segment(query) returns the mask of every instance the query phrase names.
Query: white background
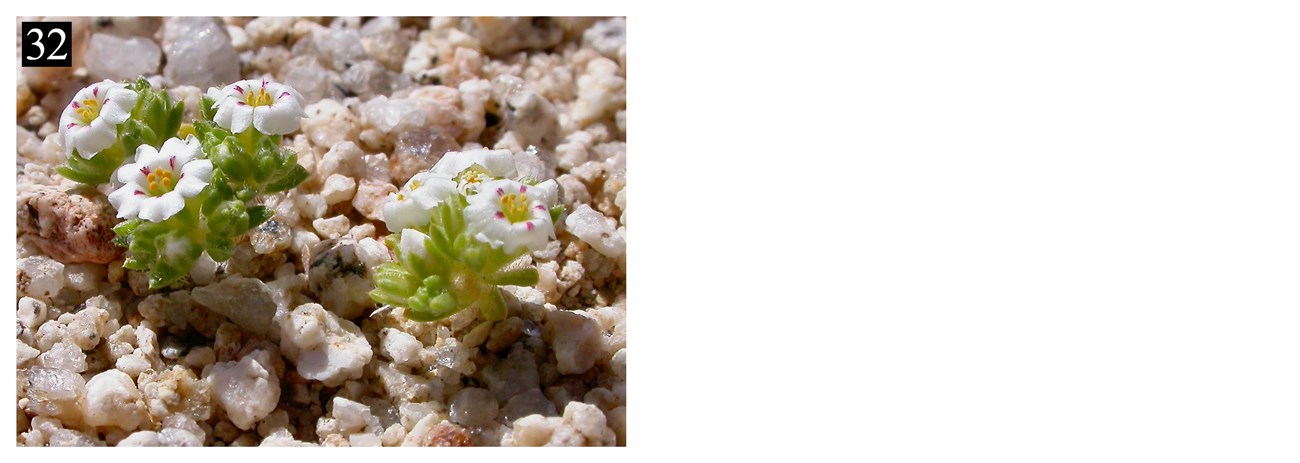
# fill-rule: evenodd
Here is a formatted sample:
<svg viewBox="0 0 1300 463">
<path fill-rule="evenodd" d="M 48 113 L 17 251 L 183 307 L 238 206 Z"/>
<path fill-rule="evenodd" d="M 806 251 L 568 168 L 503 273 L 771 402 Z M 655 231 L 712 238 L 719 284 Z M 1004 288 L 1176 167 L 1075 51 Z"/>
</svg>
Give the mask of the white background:
<svg viewBox="0 0 1300 463">
<path fill-rule="evenodd" d="M 1217 1 L 965 2 L 920 1 L 831 10 L 808 2 L 768 6 L 735 3 L 632 10 L 602 2 L 552 7 L 526 2 L 407 7 L 333 3 L 308 12 L 275 3 L 208 5 L 216 14 L 628 14 L 630 339 L 629 448 L 616 452 L 481 452 L 454 458 L 520 459 L 697 458 L 766 461 L 829 459 L 864 461 L 1295 461 L 1300 455 L 1300 23 L 1300 11 L 1286 2 Z M 361 453 L 315 452 L 313 457 L 354 458 Z M 120 8 L 102 2 L 82 15 Z"/>
</svg>

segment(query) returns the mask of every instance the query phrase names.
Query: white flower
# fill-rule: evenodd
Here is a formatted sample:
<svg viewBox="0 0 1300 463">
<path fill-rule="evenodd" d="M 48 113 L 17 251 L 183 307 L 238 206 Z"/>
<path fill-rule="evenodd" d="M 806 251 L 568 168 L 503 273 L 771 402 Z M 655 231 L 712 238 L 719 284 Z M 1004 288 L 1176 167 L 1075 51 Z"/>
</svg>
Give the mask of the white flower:
<svg viewBox="0 0 1300 463">
<path fill-rule="evenodd" d="M 60 118 L 59 134 L 67 156 L 71 157 L 74 148 L 81 157 L 89 159 L 115 143 L 117 138 L 116 127 L 128 119 L 138 97 L 137 92 L 127 89 L 125 85 L 111 80 L 105 80 L 78 91 L 71 102 L 65 109 Z"/>
<path fill-rule="evenodd" d="M 301 123 L 300 119 L 306 116 L 303 99 L 297 91 L 287 85 L 263 80 L 243 80 L 219 89 L 211 86 L 206 95 L 214 101 L 213 107 L 217 110 L 213 118 L 219 126 L 235 133 L 242 133 L 251 125 L 261 133 L 271 135 L 286 134 L 298 129 Z"/>
<path fill-rule="evenodd" d="M 426 261 L 431 258 L 425 245 L 426 241 L 431 237 L 423 233 L 412 229 L 406 229 L 402 231 L 398 247 L 404 261 Z"/>
<path fill-rule="evenodd" d="M 512 178 L 516 177 L 516 169 L 512 154 L 509 150 L 490 150 L 484 148 L 458 152 L 447 152 L 429 171 L 455 177 L 461 192 L 468 193 L 478 192 L 481 184 L 495 179 Z"/>
<path fill-rule="evenodd" d="M 184 208 L 186 198 L 194 197 L 208 185 L 214 175 L 211 161 L 197 158 L 202 155 L 200 142 L 191 134 L 184 142 L 174 137 L 165 141 L 160 152 L 149 145 L 140 145 L 136 153 L 136 162 L 126 164 L 117 170 L 116 177 L 124 185 L 109 195 L 109 201 L 117 209 L 119 218 L 128 219 L 140 218 L 154 222 L 160 222 L 176 214 Z"/>
<path fill-rule="evenodd" d="M 549 240 L 555 236 L 549 209 L 554 203 L 556 188 L 555 181 L 548 181 L 536 186 L 529 186 L 513 180 L 497 180 L 482 184 L 479 194 L 468 197 L 468 205 L 464 211 L 468 231 L 477 239 L 495 247 L 503 247 L 506 254 L 513 254 L 522 248 L 534 251 L 544 248 Z"/>
<path fill-rule="evenodd" d="M 456 191 L 456 184 L 451 176 L 430 172 L 424 172 L 414 175 L 399 192 L 390 195 L 383 208 L 384 219 L 390 233 L 428 223 L 432 216 L 431 211 Z"/>
</svg>

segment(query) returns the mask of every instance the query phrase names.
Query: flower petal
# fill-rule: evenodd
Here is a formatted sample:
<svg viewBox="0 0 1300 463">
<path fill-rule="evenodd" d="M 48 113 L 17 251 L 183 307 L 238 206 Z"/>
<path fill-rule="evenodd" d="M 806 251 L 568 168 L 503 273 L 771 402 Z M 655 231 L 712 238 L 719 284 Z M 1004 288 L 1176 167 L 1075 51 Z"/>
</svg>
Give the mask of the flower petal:
<svg viewBox="0 0 1300 463">
<path fill-rule="evenodd" d="M 233 100 L 223 97 L 214 104 L 214 107 L 217 108 L 216 112 L 213 116 L 213 121 L 219 126 L 225 129 L 229 130 L 231 125 L 234 111 L 236 105 Z"/>
<path fill-rule="evenodd" d="M 229 129 L 233 133 L 241 133 L 246 130 L 251 126 L 253 119 L 253 108 L 243 104 L 237 104 L 232 107 L 231 121 L 229 127 L 222 126 Z"/>
<path fill-rule="evenodd" d="M 430 239 L 429 236 L 413 229 L 407 228 L 402 231 L 399 243 L 399 251 L 403 260 L 428 260 L 430 256 L 425 246 L 426 242 Z"/>
<path fill-rule="evenodd" d="M 539 200 L 548 208 L 555 206 L 557 202 L 558 185 L 555 180 L 547 180 L 531 187 L 528 192 L 528 197 Z"/>
<path fill-rule="evenodd" d="M 162 147 L 161 152 L 168 158 L 175 157 L 175 162 L 177 166 L 183 165 L 201 156 L 201 146 L 197 139 L 194 135 L 190 135 L 184 140 L 173 137 L 165 141 Z"/>
<path fill-rule="evenodd" d="M 158 197 L 145 197 L 142 202 L 139 213 L 140 218 L 154 222 L 161 222 L 174 215 L 183 209 L 185 204 L 184 200 L 179 192 L 173 191 Z"/>
<path fill-rule="evenodd" d="M 104 97 L 106 102 L 102 106 L 101 112 L 99 117 L 114 125 L 120 124 L 129 118 L 138 98 L 138 93 L 125 88 L 114 88 L 105 92 L 101 88 L 101 93 Z"/>
<path fill-rule="evenodd" d="M 496 213 L 500 211 L 499 207 L 495 201 L 488 203 L 487 202 L 476 204 L 472 203 L 464 209 L 463 213 L 467 224 L 472 227 L 477 223 L 496 220 Z M 489 195 L 476 195 L 470 197 L 471 201 L 475 198 L 480 196 L 485 198 Z"/>
<path fill-rule="evenodd" d="M 119 188 L 108 195 L 109 203 L 118 211 L 117 218 L 130 219 L 135 218 L 139 210 L 142 196 L 136 194 L 136 191 L 140 191 L 137 185 L 128 183 Z"/>
<path fill-rule="evenodd" d="M 505 239 L 505 244 L 503 249 L 507 254 L 512 254 L 524 248 L 530 251 L 536 251 L 545 248 L 546 244 L 551 233 L 552 226 L 549 222 L 539 223 L 536 221 L 527 221 L 512 224 L 510 232 Z"/>
<path fill-rule="evenodd" d="M 303 109 L 305 102 L 302 96 L 294 89 L 288 85 L 278 83 L 274 83 L 268 88 L 274 101 L 278 104 L 283 103 L 294 103 L 298 109 L 301 117 L 305 117 L 306 113 Z M 282 95 L 287 92 L 289 95 Z"/>
<path fill-rule="evenodd" d="M 503 178 L 512 178 L 516 176 L 516 170 L 512 153 L 508 150 L 483 150 L 482 159 L 475 162 L 484 166 L 493 176 Z"/>
<path fill-rule="evenodd" d="M 213 165 L 211 161 L 206 159 L 201 159 L 197 160 L 193 160 L 183 165 L 180 172 L 188 177 L 193 177 L 203 182 L 210 182 L 213 175 Z"/>
<path fill-rule="evenodd" d="M 79 103 L 87 99 L 95 98 L 94 97 L 92 89 L 101 83 L 93 84 L 78 91 L 73 97 L 72 102 Z M 69 107 L 72 107 L 70 103 Z"/>
<path fill-rule="evenodd" d="M 210 87 L 206 92 L 205 96 L 213 101 L 215 105 L 220 105 L 225 100 L 228 93 L 225 88 L 219 89 L 215 87 Z"/>
<path fill-rule="evenodd" d="M 152 146 L 146 144 L 142 144 L 138 146 L 135 154 L 136 158 L 137 169 L 143 167 L 154 168 L 166 164 L 169 157 Z"/>
<path fill-rule="evenodd" d="M 60 120 L 59 136 L 57 140 L 65 150 L 65 157 L 72 155 L 73 149 L 73 132 L 79 129 L 75 126 L 69 128 L 69 124 L 72 123 L 66 115 Z"/>
<path fill-rule="evenodd" d="M 121 183 L 130 185 L 131 184 L 143 185 L 146 183 L 145 179 L 145 175 L 140 168 L 145 166 L 140 163 L 126 163 L 117 169 L 114 176 Z"/>
<path fill-rule="evenodd" d="M 287 101 L 280 103 L 274 103 L 268 106 L 260 106 L 253 109 L 253 123 L 257 130 L 262 133 L 272 135 L 286 134 L 298 129 L 301 122 L 300 114 L 302 109 L 294 102 Z"/>
<path fill-rule="evenodd" d="M 88 126 L 77 128 L 70 132 L 73 136 L 73 144 L 78 152 L 83 158 L 90 159 L 99 152 L 112 146 L 116 140 L 116 131 L 114 126 L 100 119 L 96 119 Z"/>
<path fill-rule="evenodd" d="M 430 210 L 422 207 L 409 197 L 399 201 L 396 194 L 390 194 L 388 200 L 382 208 L 383 218 L 389 231 L 394 232 L 426 224 L 431 220 Z"/>
<path fill-rule="evenodd" d="M 182 167 L 180 177 L 175 187 L 175 191 L 180 193 L 185 198 L 193 197 L 203 190 L 209 183 L 212 177 L 213 166 L 210 160 L 195 160 L 186 164 Z"/>
<path fill-rule="evenodd" d="M 509 150 L 474 149 L 465 151 L 446 153 L 430 171 L 454 176 L 473 165 L 477 164 L 487 169 L 490 175 L 500 178 L 513 178 L 516 174 L 513 157 Z"/>
<path fill-rule="evenodd" d="M 431 209 L 447 199 L 456 192 L 456 182 L 450 178 L 436 174 L 431 173 L 420 179 L 420 186 L 409 191 L 409 196 L 423 207 L 427 209 Z"/>
</svg>

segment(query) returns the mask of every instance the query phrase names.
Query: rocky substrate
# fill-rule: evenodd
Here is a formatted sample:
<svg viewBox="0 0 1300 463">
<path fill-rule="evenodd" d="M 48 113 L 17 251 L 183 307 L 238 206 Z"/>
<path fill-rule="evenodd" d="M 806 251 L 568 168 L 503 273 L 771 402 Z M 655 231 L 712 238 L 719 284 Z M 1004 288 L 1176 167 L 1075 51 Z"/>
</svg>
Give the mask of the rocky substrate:
<svg viewBox="0 0 1300 463">
<path fill-rule="evenodd" d="M 74 18 L 74 68 L 25 68 L 18 72 L 17 443 L 28 446 L 254 446 L 450 446 L 623 445 L 626 441 L 625 19 L 619 18 L 118 18 Z M 54 124 L 73 93 L 90 82 L 139 76 L 167 89 L 196 118 L 201 93 L 238 79 L 269 78 L 296 87 L 309 105 L 301 130 L 284 138 L 312 177 L 293 191 L 265 197 L 277 216 L 256 229 L 227 262 L 200 261 L 183 281 L 161 291 L 149 291 L 145 274 L 123 269 L 122 250 L 112 243 L 115 214 L 101 189 L 83 188 L 53 172 L 64 156 Z M 388 194 L 449 151 L 481 147 L 512 150 L 520 173 L 542 180 L 556 178 L 566 210 L 551 246 L 522 259 L 538 267 L 542 279 L 537 288 L 506 287 L 509 317 L 497 323 L 486 322 L 470 309 L 436 323 L 411 322 L 392 309 L 373 316 L 369 271 L 389 257 L 380 209 Z"/>
</svg>

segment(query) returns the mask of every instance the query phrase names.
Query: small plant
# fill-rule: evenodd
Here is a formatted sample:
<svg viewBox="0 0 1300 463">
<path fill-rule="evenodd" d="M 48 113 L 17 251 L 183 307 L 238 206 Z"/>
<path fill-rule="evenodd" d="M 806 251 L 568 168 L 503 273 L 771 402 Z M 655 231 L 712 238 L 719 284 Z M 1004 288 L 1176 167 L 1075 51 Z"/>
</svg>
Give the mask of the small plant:
<svg viewBox="0 0 1300 463">
<path fill-rule="evenodd" d="M 538 283 L 536 268 L 509 265 L 528 252 L 543 249 L 554 236 L 554 224 L 564 209 L 557 204 L 557 184 L 552 180 L 539 183 L 530 178 L 518 179 L 510 151 L 481 149 L 448 153 L 430 170 L 416 175 L 397 193 L 391 195 L 383 208 L 385 222 L 391 233 L 385 240 L 396 256 L 396 261 L 380 265 L 373 273 L 376 288 L 369 294 L 377 303 L 404 308 L 405 317 L 418 321 L 432 321 L 444 318 L 466 308 L 475 307 L 486 320 L 503 320 L 507 312 L 498 285 L 532 286 Z"/>
<path fill-rule="evenodd" d="M 282 135 L 297 130 L 304 114 L 301 97 L 290 87 L 262 80 L 244 80 L 219 89 L 211 88 L 201 102 L 201 119 L 182 126 L 183 104 L 172 102 L 166 93 L 141 78 L 127 85 L 107 80 L 81 90 L 62 114 L 60 130 L 68 160 L 56 170 L 70 180 L 93 186 L 113 182 L 109 200 L 123 221 L 114 228 L 117 243 L 130 251 L 123 267 L 149 272 L 149 286 L 154 289 L 165 287 L 185 276 L 204 252 L 217 262 L 229 259 L 240 237 L 273 216 L 273 211 L 254 202 L 259 195 L 289 190 L 302 183 L 310 174 L 297 163 L 296 153 L 282 148 Z"/>
</svg>

